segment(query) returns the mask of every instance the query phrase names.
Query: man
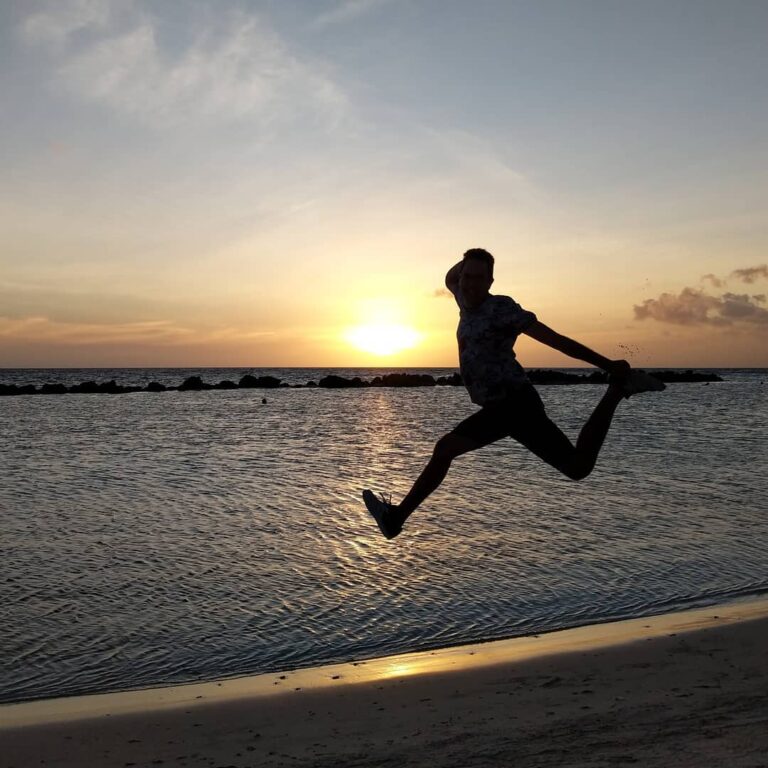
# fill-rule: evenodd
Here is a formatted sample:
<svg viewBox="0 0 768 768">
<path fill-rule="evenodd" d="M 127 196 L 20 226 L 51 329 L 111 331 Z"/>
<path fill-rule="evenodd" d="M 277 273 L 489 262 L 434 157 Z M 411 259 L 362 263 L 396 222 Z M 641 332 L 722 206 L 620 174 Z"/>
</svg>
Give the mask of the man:
<svg viewBox="0 0 768 768">
<path fill-rule="evenodd" d="M 472 401 L 482 408 L 437 441 L 431 458 L 405 498 L 398 505 L 377 497 L 368 489 L 363 492 L 364 502 L 385 537 L 390 540 L 400 533 L 407 518 L 442 483 L 454 458 L 510 436 L 572 480 L 580 480 L 588 476 L 594 467 L 617 407 L 621 400 L 643 391 L 662 391 L 665 387 L 663 383 L 642 371 L 632 369 L 625 360 L 610 360 L 573 340 L 557 333 L 521 307 L 511 297 L 489 294 L 493 279 L 494 258 L 487 250 L 476 248 L 467 251 L 460 262 L 452 267 L 446 275 L 446 286 L 453 294 L 459 306 L 460 318 L 457 334 L 462 378 Z M 521 332 L 569 356 L 600 368 L 609 373 L 608 389 L 581 431 L 575 446 L 548 417 L 541 400 L 515 356 L 513 344 Z"/>
</svg>

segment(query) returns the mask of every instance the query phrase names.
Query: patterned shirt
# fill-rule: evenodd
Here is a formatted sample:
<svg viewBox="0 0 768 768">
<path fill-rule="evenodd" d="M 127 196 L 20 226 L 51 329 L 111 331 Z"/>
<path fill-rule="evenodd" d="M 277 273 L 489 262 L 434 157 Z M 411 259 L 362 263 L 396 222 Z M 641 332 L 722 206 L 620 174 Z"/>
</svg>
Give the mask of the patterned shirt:
<svg viewBox="0 0 768 768">
<path fill-rule="evenodd" d="M 511 298 L 507 296 L 489 294 L 479 307 L 468 308 L 458 288 L 454 295 L 460 309 L 460 318 L 457 333 L 461 374 L 472 401 L 477 405 L 484 406 L 504 398 L 511 391 L 531 382 L 516 357 L 513 346 L 519 334 L 531 326 L 537 319 L 535 314 L 525 310 Z"/>
</svg>

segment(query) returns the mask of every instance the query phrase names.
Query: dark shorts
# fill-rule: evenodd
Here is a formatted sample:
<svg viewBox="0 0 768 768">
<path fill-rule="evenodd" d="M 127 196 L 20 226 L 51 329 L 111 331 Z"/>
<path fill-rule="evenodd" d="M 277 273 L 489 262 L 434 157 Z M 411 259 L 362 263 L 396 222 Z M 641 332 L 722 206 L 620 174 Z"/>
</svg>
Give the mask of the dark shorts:
<svg viewBox="0 0 768 768">
<path fill-rule="evenodd" d="M 483 407 L 455 427 L 452 433 L 475 442 L 480 447 L 497 441 L 505 437 L 511 437 L 548 462 L 557 466 L 569 460 L 573 455 L 574 447 L 570 441 L 558 427 L 547 416 L 543 403 L 538 393 L 532 385 L 528 385 L 513 391 L 503 400 Z"/>
</svg>

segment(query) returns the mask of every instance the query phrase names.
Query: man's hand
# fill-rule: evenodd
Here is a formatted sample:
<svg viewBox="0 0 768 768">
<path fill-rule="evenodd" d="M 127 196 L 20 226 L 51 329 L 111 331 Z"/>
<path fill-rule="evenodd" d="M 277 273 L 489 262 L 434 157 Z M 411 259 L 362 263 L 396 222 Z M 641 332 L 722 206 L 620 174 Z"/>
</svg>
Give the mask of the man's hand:
<svg viewBox="0 0 768 768">
<path fill-rule="evenodd" d="M 445 282 L 447 288 L 454 294 L 457 292 L 461 273 L 464 264 L 463 260 L 453 266 L 446 275 Z"/>
<path fill-rule="evenodd" d="M 625 360 L 615 360 L 608 363 L 610 364 L 603 369 L 610 375 L 616 376 L 622 378 L 628 375 L 631 369 L 631 365 Z"/>
</svg>

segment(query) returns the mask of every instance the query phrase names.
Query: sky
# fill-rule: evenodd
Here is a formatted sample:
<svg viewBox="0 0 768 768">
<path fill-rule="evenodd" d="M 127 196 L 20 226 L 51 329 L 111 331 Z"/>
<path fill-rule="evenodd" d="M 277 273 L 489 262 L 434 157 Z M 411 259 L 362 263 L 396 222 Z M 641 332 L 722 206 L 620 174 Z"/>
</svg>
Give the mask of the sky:
<svg viewBox="0 0 768 768">
<path fill-rule="evenodd" d="M 0 12 L 0 367 L 173 366 L 456 366 L 457 306 L 444 289 L 444 275 L 469 247 L 484 247 L 496 256 L 494 293 L 511 296 L 545 324 L 607 356 L 647 367 L 768 366 L 768 4 L 762 0 L 475 0 L 180 0 L 174 3 L 144 0 L 5 0 Z M 525 366 L 580 365 L 523 335 L 515 346 Z"/>
</svg>

